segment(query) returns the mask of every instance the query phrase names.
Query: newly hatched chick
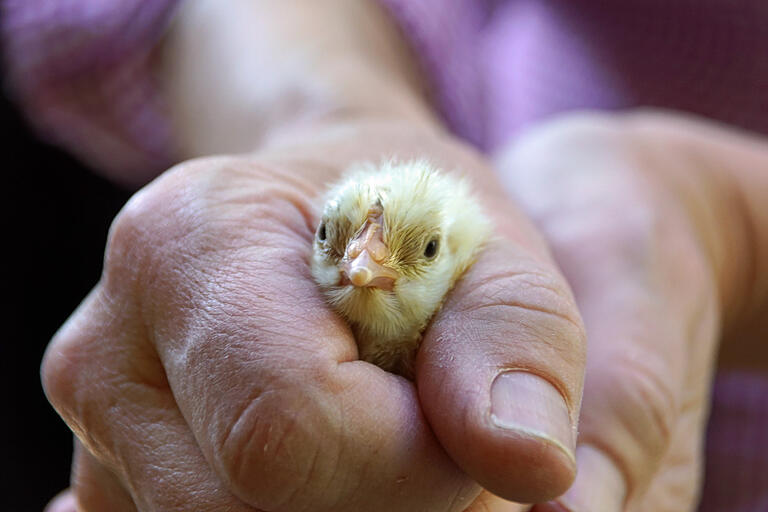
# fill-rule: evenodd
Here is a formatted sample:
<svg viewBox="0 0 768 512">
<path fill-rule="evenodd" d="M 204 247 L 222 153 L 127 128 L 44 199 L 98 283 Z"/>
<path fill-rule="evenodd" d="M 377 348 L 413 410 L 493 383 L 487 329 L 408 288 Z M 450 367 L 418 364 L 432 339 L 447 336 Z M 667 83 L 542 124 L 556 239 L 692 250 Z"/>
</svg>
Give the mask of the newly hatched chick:
<svg viewBox="0 0 768 512">
<path fill-rule="evenodd" d="M 348 175 L 328 192 L 321 221 L 315 236 L 312 263 L 312 273 L 330 305 L 348 321 L 355 335 L 361 359 L 412 379 L 415 355 L 424 329 L 455 282 L 472 263 L 490 232 L 489 223 L 463 181 L 437 171 L 424 161 L 402 163 L 368 164 L 351 169 Z"/>
</svg>

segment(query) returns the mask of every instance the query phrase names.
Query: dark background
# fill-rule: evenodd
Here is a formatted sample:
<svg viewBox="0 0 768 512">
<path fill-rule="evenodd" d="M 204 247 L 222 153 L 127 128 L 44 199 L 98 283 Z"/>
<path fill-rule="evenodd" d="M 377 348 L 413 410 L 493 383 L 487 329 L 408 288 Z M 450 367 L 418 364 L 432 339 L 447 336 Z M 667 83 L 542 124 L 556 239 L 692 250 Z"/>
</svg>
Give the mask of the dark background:
<svg viewBox="0 0 768 512">
<path fill-rule="evenodd" d="M 50 498 L 68 485 L 72 445 L 71 433 L 46 400 L 40 383 L 39 368 L 43 353 L 50 338 L 99 279 L 107 233 L 112 219 L 131 195 L 85 168 L 67 154 L 38 140 L 6 97 L 0 97 L 3 175 L 6 181 L 3 195 L 2 230 L 5 234 L 3 276 L 5 326 L 10 326 L 2 341 L 1 374 L 5 381 L 1 389 L 10 402 L 10 409 L 3 407 L 2 421 L 7 455 L 2 463 L 0 511 L 41 511 Z"/>
</svg>

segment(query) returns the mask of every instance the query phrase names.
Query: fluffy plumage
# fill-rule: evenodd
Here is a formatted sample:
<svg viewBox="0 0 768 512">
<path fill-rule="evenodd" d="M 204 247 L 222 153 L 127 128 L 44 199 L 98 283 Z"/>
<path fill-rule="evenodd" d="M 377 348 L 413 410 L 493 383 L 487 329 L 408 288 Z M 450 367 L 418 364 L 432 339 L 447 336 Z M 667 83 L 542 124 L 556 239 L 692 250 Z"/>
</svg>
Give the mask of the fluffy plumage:
<svg viewBox="0 0 768 512">
<path fill-rule="evenodd" d="M 407 377 L 412 377 L 414 359 L 424 328 L 441 305 L 446 294 L 466 269 L 472 264 L 490 231 L 488 222 L 464 181 L 438 171 L 424 161 L 360 165 L 351 169 L 343 180 L 331 188 L 326 197 L 321 221 L 315 236 L 312 260 L 312 273 L 329 304 L 348 321 L 356 337 L 361 359 Z"/>
</svg>

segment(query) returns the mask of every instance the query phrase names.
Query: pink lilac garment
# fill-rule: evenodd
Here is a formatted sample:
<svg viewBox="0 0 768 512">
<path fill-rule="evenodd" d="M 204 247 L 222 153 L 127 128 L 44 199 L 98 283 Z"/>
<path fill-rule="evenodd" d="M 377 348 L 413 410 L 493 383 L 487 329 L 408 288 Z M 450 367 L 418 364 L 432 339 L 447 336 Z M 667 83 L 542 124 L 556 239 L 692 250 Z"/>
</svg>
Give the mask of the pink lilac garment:
<svg viewBox="0 0 768 512">
<path fill-rule="evenodd" d="M 768 0 L 378 0 L 402 28 L 429 80 L 433 97 L 447 124 L 459 135 L 490 152 L 532 124 L 571 109 L 621 109 L 639 106 L 656 106 L 692 112 L 768 135 Z M 174 0 L 4 0 L 2 23 L 8 85 L 31 121 L 48 140 L 65 147 L 99 171 L 124 184 L 139 185 L 174 162 L 173 137 L 152 69 L 154 53 L 178 1 Z M 706 478 L 700 512 L 768 512 L 768 376 L 755 374 L 721 373 L 716 379 L 706 447 Z"/>
<path fill-rule="evenodd" d="M 5 85 L 43 138 L 69 150 L 97 171 L 124 185 L 138 186 L 148 181 L 169 165 L 173 158 L 171 132 L 155 79 L 151 72 L 157 45 L 168 25 L 177 0 L 2 0 L 2 33 L 7 81 Z"/>
</svg>

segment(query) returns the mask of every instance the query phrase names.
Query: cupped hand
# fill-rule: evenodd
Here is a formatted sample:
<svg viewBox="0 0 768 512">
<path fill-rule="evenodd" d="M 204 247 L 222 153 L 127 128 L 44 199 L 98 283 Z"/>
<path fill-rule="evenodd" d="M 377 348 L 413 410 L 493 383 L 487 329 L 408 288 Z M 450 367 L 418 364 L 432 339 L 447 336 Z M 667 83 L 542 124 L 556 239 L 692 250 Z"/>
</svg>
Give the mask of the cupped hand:
<svg viewBox="0 0 768 512">
<path fill-rule="evenodd" d="M 202 159 L 178 166 L 135 195 L 112 226 L 102 279 L 51 342 L 42 367 L 47 397 L 78 437 L 72 484 L 78 510 L 461 511 L 469 507 L 484 487 L 505 498 L 528 502 L 543 501 L 564 493 L 574 478 L 575 425 L 580 404 L 584 358 L 583 331 L 570 292 L 532 226 L 509 204 L 488 167 L 473 153 L 439 134 L 383 123 L 326 130 L 256 155 Z M 355 342 L 346 324 L 326 306 L 309 273 L 308 260 L 316 218 L 315 200 L 351 161 L 427 156 L 445 170 L 457 170 L 470 177 L 496 223 L 499 235 L 456 288 L 427 332 L 417 363 L 417 385 L 357 359 Z M 74 503 L 70 494 L 51 506 L 64 508 Z M 504 511 L 518 507 L 503 501 Z"/>
<path fill-rule="evenodd" d="M 559 501 L 533 509 L 602 512 L 637 511 L 679 512 L 695 510 L 702 473 L 702 451 L 712 376 L 721 324 L 731 329 L 766 305 L 766 273 L 762 263 L 768 242 L 767 179 L 755 179 L 768 169 L 768 145 L 753 138 L 699 121 L 669 115 L 644 113 L 631 116 L 579 115 L 552 122 L 530 132 L 500 153 L 498 163 L 507 189 L 542 230 L 575 294 L 588 334 L 587 369 L 576 456 L 579 472 L 573 487 Z M 768 363 L 768 350 L 751 355 Z"/>
</svg>

